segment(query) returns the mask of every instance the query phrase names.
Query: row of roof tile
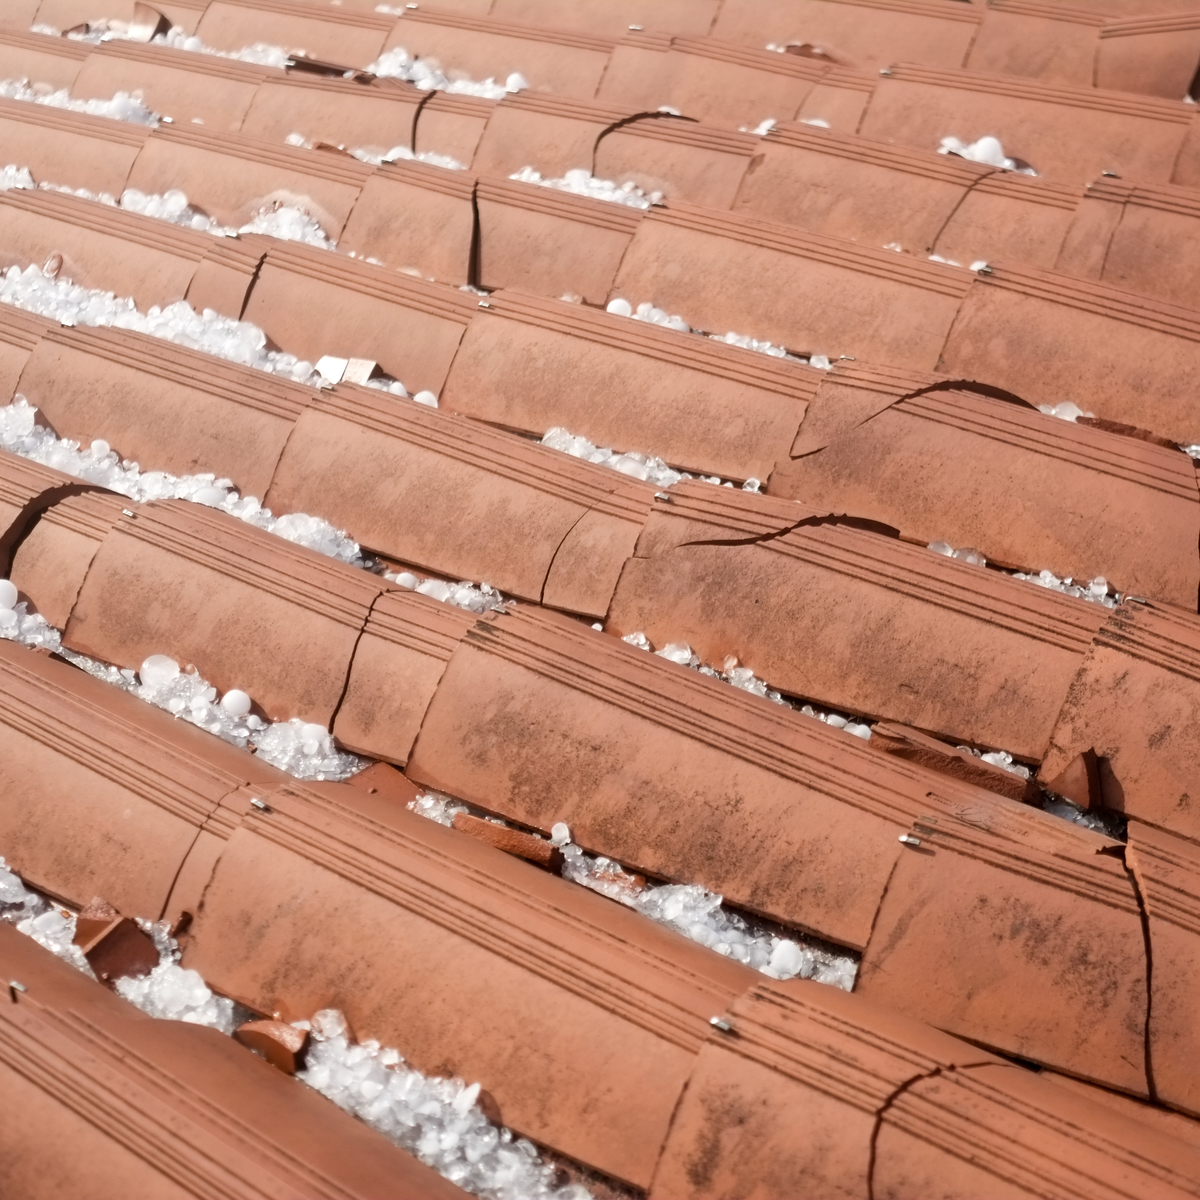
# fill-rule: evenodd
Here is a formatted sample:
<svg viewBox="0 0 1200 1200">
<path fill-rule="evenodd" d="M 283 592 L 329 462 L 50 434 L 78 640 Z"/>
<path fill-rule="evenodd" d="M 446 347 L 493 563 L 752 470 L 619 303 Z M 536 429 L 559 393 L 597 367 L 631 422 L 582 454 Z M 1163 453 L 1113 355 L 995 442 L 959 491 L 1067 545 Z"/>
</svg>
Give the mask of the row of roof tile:
<svg viewBox="0 0 1200 1200">
<path fill-rule="evenodd" d="M 991 133 L 1050 180 L 1081 183 L 1107 170 L 1148 182 L 1194 184 L 1199 177 L 1194 105 L 1131 93 L 912 63 L 869 73 L 712 39 L 629 32 L 619 43 L 421 9 L 405 12 L 402 18 L 358 15 L 282 0 L 212 0 L 198 26 L 199 37 L 228 53 L 262 40 L 362 69 L 392 45 L 450 65 L 473 76 L 503 78 L 516 72 L 530 80 L 532 91 L 652 113 L 665 105 L 725 129 L 774 120 L 820 119 L 837 130 L 920 148 L 935 148 L 948 133 L 969 141 Z M 152 107 L 169 93 L 181 120 L 198 116 L 227 125 L 244 109 L 251 124 L 272 120 L 270 81 L 281 73 L 166 47 L 107 44 L 82 60 L 69 42 L 54 67 L 47 66 L 55 51 L 41 38 L 42 47 L 24 45 L 21 75 L 30 75 L 29 62 L 52 71 L 61 84 L 108 97 L 117 88 L 141 87 Z M 490 102 L 442 95 L 429 102 L 449 113 L 484 115 Z M 200 78 L 222 77 L 221 97 L 199 93 Z M 1164 65 L 1152 54 L 1149 74 L 1161 79 Z M 444 153 L 431 120 L 429 148 Z M 1103 44 L 1121 47 L 1137 39 L 1108 38 Z M 947 2 L 956 19 L 973 11 Z M 835 9 L 848 6 L 838 0 L 811 0 Z M 1180 45 L 1180 34 L 1168 32 L 1166 46 Z M 255 80 L 264 85 L 264 100 L 255 99 Z M 8 39 L 10 60 L 22 35 Z M 855 17 L 856 25 L 870 29 L 875 22 Z"/>
<path fill-rule="evenodd" d="M 501 427 L 533 434 L 561 424 L 595 439 L 659 454 L 677 466 L 745 479 L 774 471 L 769 490 L 893 525 L 911 538 L 979 545 L 988 556 L 1013 567 L 1052 566 L 1077 576 L 1103 571 L 1119 588 L 1194 606 L 1196 489 L 1191 463 L 1176 451 L 1101 428 L 1071 426 L 947 376 L 996 378 L 990 365 L 943 361 L 941 376 L 840 364 L 830 373 L 574 305 L 503 292 L 484 300 L 357 260 L 260 238 L 219 239 L 58 193 L 9 192 L 0 202 L 0 247 L 7 262 L 41 263 L 57 254 L 65 277 L 132 296 L 142 308 L 181 300 L 255 320 L 281 346 L 313 361 L 325 352 L 372 359 L 413 386 L 440 390 L 443 406 Z M 105 437 L 128 456 L 176 471 L 218 469 L 258 496 L 270 491 L 285 438 L 313 397 L 308 389 L 181 352 L 135 334 L 54 333 L 33 353 L 46 324 L 13 311 L 0 332 L 4 395 L 23 391 L 65 437 Z M 527 579 L 477 557 L 439 565 L 377 530 L 369 505 L 345 497 L 337 518 L 373 550 L 493 582 L 522 597 L 540 598 L 546 569 Z M 358 393 L 353 407 L 395 426 L 455 429 L 454 438 L 487 439 L 496 458 L 533 454 L 541 474 L 567 470 L 554 455 L 371 395 Z M 963 317 L 985 320 L 991 295 L 1012 296 L 1013 338 L 1050 312 L 1087 330 L 1077 310 L 994 287 L 1012 278 L 1000 271 L 970 281 Z M 1114 414 L 1160 426 L 1169 419 L 1161 391 Z M 995 469 L 966 475 L 955 465 L 984 443 L 1005 458 Z M 688 231 L 671 222 L 655 224 L 668 234 L 666 249 L 647 241 L 651 272 Z M 912 263 L 911 270 L 962 289 L 971 277 L 936 264 Z M 1190 340 L 1178 339 L 1177 406 L 1183 404 Z M 575 463 L 590 489 L 615 490 L 612 475 Z M 206 424 L 210 410 L 236 421 L 240 441 Z M 1081 485 L 1097 490 L 1086 515 L 1065 499 Z M 1100 311 L 1090 318 L 1099 330 L 1141 331 Z M 991 513 L 1021 505 L 1029 519 L 997 527 Z M 612 586 L 608 583 L 581 610 L 603 615 Z M 724 253 L 721 235 L 698 234 L 690 244 Z M 916 468 L 927 463 L 945 483 L 932 491 Z M 1126 378 L 1154 378 L 1150 362 L 1133 364 Z M 902 260 L 881 251 L 868 265 L 880 269 Z M 888 470 L 847 470 L 865 457 Z M 178 408 L 187 395 L 190 419 Z"/>
<path fill-rule="evenodd" d="M 27 878 L 75 903 L 95 884 L 116 888 L 129 912 L 193 912 L 183 958 L 222 993 L 288 1020 L 339 1003 L 357 1032 L 399 1046 L 419 1068 L 480 1079 L 493 1095 L 507 1124 L 558 1151 L 657 1195 L 722 1195 L 730 1178 L 785 1193 L 815 1180 L 897 1182 L 961 1173 L 979 1190 L 1017 1171 L 1021 1196 L 1050 1196 L 1065 1178 L 1086 1178 L 1091 1195 L 1195 1195 L 1195 1150 L 952 1038 L 816 983 L 772 984 L 605 900 L 406 811 L 397 800 L 343 785 L 296 785 L 234 750 L 40 653 L 1 645 L 5 795 L 18 796 L 29 823 L 12 856 Z M 212 1079 L 221 1104 L 234 1074 L 253 1076 L 236 1100 L 253 1109 L 275 1083 L 240 1051 L 205 1031 L 117 1016 L 117 1002 L 9 931 L 0 929 L 0 960 L 27 989 L 6 1011 L 0 1061 L 47 1090 L 47 1052 L 58 1049 L 58 1073 L 81 1090 L 113 1080 L 113 1044 L 133 1048 L 144 1065 L 137 1085 L 154 1089 L 154 1067 L 201 1088 Z M 1017 833 L 1028 876 L 1042 863 L 1082 886 L 1090 861 L 1113 871 L 1089 871 L 1096 894 L 1121 892 L 1119 864 L 1094 854 L 1094 837 L 1042 820 Z M 946 816 L 914 871 L 953 881 L 956 836 L 985 857 L 962 860 L 976 874 L 989 872 L 1006 816 L 989 802 L 968 825 Z M 1110 965 L 1135 943 L 1136 903 L 1118 899 L 1102 946 Z M 315 1164 L 342 1128 L 310 1135 L 300 1097 L 298 1159 Z M 363 1130 L 364 1153 L 341 1167 L 344 1188 L 377 1162 Z M 799 1141 L 789 1134 L 800 1111 L 823 1136 Z M 716 1138 L 724 1148 L 716 1163 L 702 1149 Z M 749 1123 L 729 1121 L 731 1108 L 757 1114 Z M 990 810 L 999 823 L 989 834 L 978 827 Z M 1160 1087 L 1176 1085 L 1167 1056 Z M 117 1178 L 129 1180 L 131 1167 L 117 1160 Z M 1057 1020 L 1041 1005 L 1037 1024 Z M 980 1154 L 979 1127 L 991 1138 Z"/>
<path fill-rule="evenodd" d="M 271 716 L 327 723 L 345 746 L 402 765 L 413 779 L 531 828 L 566 821 L 582 844 L 656 877 L 703 883 L 738 905 L 865 952 L 857 990 L 988 1045 L 1138 1093 L 1149 1086 L 1139 1059 L 1148 973 L 1136 889 L 1120 862 L 1121 844 L 873 750 L 857 739 L 598 634 L 572 620 L 530 607 L 482 621 L 196 505 L 176 501 L 133 507 L 100 492 L 69 496 L 46 509 L 38 484 L 63 487 L 56 473 L 7 457 L 10 495 L 27 494 L 11 577 L 34 603 L 78 589 L 63 624 L 66 646 L 127 668 L 160 651 L 196 666 L 223 691 L 239 685 Z M 1009 582 L 840 525 L 799 528 L 756 542 L 763 514 L 736 529 L 703 523 L 727 492 L 692 484 L 647 525 L 639 557 L 626 565 L 614 605 L 652 610 L 685 635 L 787 653 L 806 679 L 822 669 L 914 702 L 915 725 L 935 728 L 938 705 L 981 721 L 1041 719 L 1044 739 L 1069 687 L 1069 719 L 1054 732 L 1060 759 L 1071 756 L 1070 738 L 1099 746 L 1089 689 L 1102 688 L 1115 747 L 1104 746 L 1131 828 L 1142 890 L 1155 897 L 1153 861 L 1163 858 L 1164 938 L 1182 938 L 1200 890 L 1200 865 L 1182 834 L 1196 832 L 1162 789 L 1161 710 L 1152 695 L 1196 696 L 1196 670 L 1181 676 L 1180 647 L 1197 638 L 1195 617 L 1135 607 L 1115 614 Z M 2 840 L 34 882 L 59 896 L 82 885 L 136 912 L 168 904 L 125 892 L 152 882 L 126 860 L 132 849 L 94 816 L 95 848 L 60 844 L 63 811 L 12 806 Z M 1191 1110 L 1191 1085 L 1169 1065 L 1188 1061 L 1188 1027 L 1173 1003 L 1154 1007 L 1153 1073 L 1159 1099 Z M 810 597 L 819 575 L 795 571 L 805 557 L 842 563 L 828 598 L 758 618 L 746 593 Z M 1108 967 L 1088 984 L 1093 1021 L 1081 1031 L 1058 956 L 1107 962 L 1125 983 L 1112 992 Z M 1037 954 L 1007 928 L 1010 902 L 1063 916 Z M 1138 697 L 1131 710 L 1113 706 L 1105 671 L 1121 670 Z M 862 614 L 863 633 L 811 620 L 832 606 Z M 58 769 L 32 770 L 28 738 L 9 758 L 46 787 Z M 203 885 L 156 850 L 180 894 Z M 994 906 L 973 907 L 968 895 L 985 874 Z M 25 729 L 30 709 L 12 694 L 14 728 Z M 1151 982 L 1170 993 L 1189 977 L 1170 972 Z M 962 664 L 987 662 L 987 678 L 968 679 Z M 1147 767 L 1152 778 L 1121 775 L 1125 763 Z M 919 854 L 896 841 L 915 827 Z M 989 608 L 976 607 L 979 587 L 990 584 Z M 34 739 L 65 745 L 66 734 L 45 732 Z M 82 723 L 90 744 L 113 744 Z M 886 546 L 892 562 L 869 561 Z M 192 844 L 186 828 L 168 840 Z"/>
</svg>

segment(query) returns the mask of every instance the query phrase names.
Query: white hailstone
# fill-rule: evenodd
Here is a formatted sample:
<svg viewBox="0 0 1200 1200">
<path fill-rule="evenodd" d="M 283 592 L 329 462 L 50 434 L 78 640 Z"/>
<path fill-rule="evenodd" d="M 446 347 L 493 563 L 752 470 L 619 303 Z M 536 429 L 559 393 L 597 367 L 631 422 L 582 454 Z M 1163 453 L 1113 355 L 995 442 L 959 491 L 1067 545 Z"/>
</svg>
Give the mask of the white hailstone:
<svg viewBox="0 0 1200 1200">
<path fill-rule="evenodd" d="M 611 314 L 630 318 L 633 314 L 633 308 L 629 301 L 618 297 L 609 302 L 606 307 L 606 311 Z"/>
<path fill-rule="evenodd" d="M 450 585 L 444 581 L 433 578 L 429 578 L 418 585 L 414 590 L 420 594 L 442 602 L 447 602 L 450 598 L 451 592 Z"/>
<path fill-rule="evenodd" d="M 167 656 L 160 654 L 150 656 L 142 663 L 138 675 L 143 686 L 155 689 L 163 687 L 179 677 L 181 672 L 179 663 Z"/>
<path fill-rule="evenodd" d="M 415 403 L 434 408 L 438 408 L 438 399 L 435 393 L 426 389 L 422 389 L 415 394 L 412 398 Z"/>
<path fill-rule="evenodd" d="M 251 699 L 247 693 L 239 689 L 229 689 L 221 699 L 221 707 L 227 712 L 235 716 L 245 716 L 250 713 L 252 704 Z"/>
<path fill-rule="evenodd" d="M 509 93 L 516 93 L 528 88 L 529 84 L 522 74 L 518 72 L 513 72 L 506 77 L 505 84 L 505 91 Z"/>
<path fill-rule="evenodd" d="M 388 578 L 402 587 L 411 590 L 415 590 L 419 585 L 421 581 L 418 577 L 410 572 L 401 572 Z"/>
<path fill-rule="evenodd" d="M 569 843 L 571 839 L 569 827 L 564 822 L 558 822 L 552 825 L 550 840 L 552 846 L 561 847 Z"/>
<path fill-rule="evenodd" d="M 829 122 L 821 118 L 800 118 L 800 123 L 820 128 L 830 129 L 831 127 Z"/>
<path fill-rule="evenodd" d="M 17 603 L 18 597 L 18 590 L 12 582 L 3 578 L 0 582 L 0 610 L 10 611 L 14 609 Z"/>
</svg>

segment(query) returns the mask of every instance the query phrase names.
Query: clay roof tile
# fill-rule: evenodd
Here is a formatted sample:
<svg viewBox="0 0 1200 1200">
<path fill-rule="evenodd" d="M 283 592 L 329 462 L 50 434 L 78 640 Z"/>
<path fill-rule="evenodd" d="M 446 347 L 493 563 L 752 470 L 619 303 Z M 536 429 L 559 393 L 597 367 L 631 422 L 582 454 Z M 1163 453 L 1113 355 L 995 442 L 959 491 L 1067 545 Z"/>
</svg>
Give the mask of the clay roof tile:
<svg viewBox="0 0 1200 1200">
<path fill-rule="evenodd" d="M 648 300 L 703 329 L 748 331 L 794 352 L 870 358 L 917 369 L 932 370 L 972 277 L 966 271 L 739 215 L 724 214 L 678 202 L 648 210 L 620 266 L 613 292 L 634 302 Z M 724 281 L 719 291 L 710 285 L 715 277 Z"/>
<path fill-rule="evenodd" d="M 285 203 L 302 209 L 315 219 L 331 242 L 337 240 L 372 168 L 351 157 L 295 147 L 237 134 L 212 132 L 189 126 L 161 126 L 147 139 L 130 172 L 128 185 L 147 193 L 164 193 L 174 187 L 183 190 L 192 204 L 223 224 L 239 226 L 274 204 Z"/>
<path fill-rule="evenodd" d="M 43 82 L 55 89 L 70 88 L 90 53 L 90 47 L 75 42 L 27 32 L 34 20 L 22 21 L 17 17 L 10 25 L 7 20 L 11 10 L 7 5 L 0 21 L 0 78 L 9 79 L 27 78 L 31 83 Z M 40 0 L 33 0 L 35 10 Z"/>
<path fill-rule="evenodd" d="M 209 0 L 195 31 L 204 44 L 220 51 L 238 51 L 257 42 L 280 45 L 291 53 L 300 52 L 312 57 L 344 64 L 349 68 L 365 67 L 380 55 L 396 18 L 371 13 L 336 10 L 290 0 Z"/>
<path fill-rule="evenodd" d="M 246 243 L 270 245 L 242 316 L 263 328 L 275 344 L 313 363 L 324 354 L 370 359 L 414 392 L 424 389 L 440 390 L 465 329 L 478 305 L 476 296 L 417 279 L 390 269 L 297 243 L 282 243 L 247 237 Z"/>
<path fill-rule="evenodd" d="M 707 339 L 688 337 L 647 322 L 634 321 L 578 305 L 505 291 L 493 294 L 469 326 L 442 392 L 443 406 L 505 428 L 539 436 L 555 425 L 596 442 L 653 454 L 681 468 L 735 479 L 764 478 L 789 443 L 822 376 L 808 367 Z"/>
<path fill-rule="evenodd" d="M 483 178 L 475 191 L 479 223 L 479 285 L 487 289 L 518 287 L 553 297 L 575 292 L 589 304 L 605 304 L 615 277 L 644 214 L 642 209 L 506 179 Z"/>
</svg>

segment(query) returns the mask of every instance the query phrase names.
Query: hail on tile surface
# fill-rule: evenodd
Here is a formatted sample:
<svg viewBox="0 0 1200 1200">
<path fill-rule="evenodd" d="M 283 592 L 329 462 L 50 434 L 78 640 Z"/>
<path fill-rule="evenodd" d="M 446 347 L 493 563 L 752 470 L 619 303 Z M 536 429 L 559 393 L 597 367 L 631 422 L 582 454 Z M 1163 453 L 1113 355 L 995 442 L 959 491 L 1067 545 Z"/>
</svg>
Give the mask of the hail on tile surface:
<svg viewBox="0 0 1200 1200">
<path fill-rule="evenodd" d="M 358 160 L 373 166 L 377 166 L 397 161 L 416 161 L 450 170 L 465 170 L 464 166 L 452 157 L 431 152 L 414 153 L 407 146 L 399 145 L 384 152 L 377 153 L 363 148 L 339 147 Z M 293 132 L 285 138 L 286 144 L 299 148 L 314 149 L 314 142 L 301 133 Z"/>
<path fill-rule="evenodd" d="M 657 192 L 645 193 L 630 180 L 620 184 L 614 181 L 597 178 L 582 168 L 568 170 L 562 178 L 545 178 L 531 166 L 526 166 L 508 177 L 514 180 L 590 198 L 620 204 L 641 210 L 645 210 L 662 201 L 663 193 Z"/>
<path fill-rule="evenodd" d="M 0 98 L 40 104 L 50 107 L 127 122 L 157 127 L 161 116 L 146 107 L 138 96 L 121 91 L 108 100 L 95 99 L 83 100 L 72 98 L 67 88 L 55 89 L 44 83 L 30 83 L 28 78 L 0 80 Z"/>
<path fill-rule="evenodd" d="M 624 870 L 619 864 L 603 856 L 591 856 L 571 841 L 568 827 L 561 822 L 553 826 L 549 842 L 562 850 L 564 857 L 563 877 L 618 902 L 712 950 L 777 979 L 804 978 L 852 991 L 857 970 L 857 959 L 849 953 L 840 953 L 799 937 L 789 938 L 771 932 L 763 925 L 724 908 L 722 896 L 695 884 L 654 884 Z M 473 813 L 468 805 L 435 792 L 424 793 L 409 803 L 409 810 L 449 827 L 457 813 Z M 507 824 L 495 817 L 485 817 L 497 824 Z"/>
<path fill-rule="evenodd" d="M 1049 570 L 1043 570 L 1036 574 L 1016 571 L 1000 570 L 1004 575 L 1064 594 L 1112 608 L 1118 603 L 1119 597 L 1112 595 L 1106 577 L 1100 575 L 1085 583 L 1077 583 L 1069 576 L 1061 579 Z M 928 549 L 938 554 L 984 568 L 988 562 L 981 552 L 973 548 L 955 548 L 945 541 L 936 541 L 928 544 Z"/>
<path fill-rule="evenodd" d="M 690 333 L 778 358 L 783 358 L 802 363 L 817 369 L 828 370 L 833 368 L 828 356 L 815 354 L 804 357 L 793 355 L 784 349 L 769 342 L 733 332 L 722 334 L 705 333 L 691 327 L 683 317 L 677 314 L 670 314 L 648 302 L 642 302 L 635 307 L 626 299 L 618 297 L 610 301 L 606 308 L 609 313 L 663 326 L 684 333 Z"/>
<path fill-rule="evenodd" d="M 471 95 L 485 99 L 498 100 L 509 94 L 515 94 L 530 86 L 520 73 L 510 73 L 501 85 L 492 76 L 480 82 L 470 79 L 464 73 L 451 69 L 445 70 L 437 60 L 414 58 L 402 47 L 394 47 L 382 55 L 365 69 L 380 77 L 401 79 L 422 90 L 435 90 L 455 94 Z"/>
<path fill-rule="evenodd" d="M 1031 176 L 1039 174 L 1034 168 L 1006 155 L 1001 141 L 995 136 L 988 135 L 980 138 L 973 143 L 965 143 L 956 137 L 952 136 L 943 137 L 938 149 L 939 154 L 957 156 L 965 159 L 994 167 L 998 169 Z"/>
<path fill-rule="evenodd" d="M 398 1050 L 382 1047 L 377 1041 L 353 1042 L 343 1015 L 327 1008 L 294 1025 L 312 1035 L 304 1066 L 296 1077 L 465 1190 L 488 1200 L 589 1200 L 590 1193 L 580 1184 L 556 1188 L 554 1169 L 541 1162 L 532 1144 L 489 1122 L 478 1105 L 480 1085 L 426 1076 L 407 1064 Z M 159 963 L 147 976 L 116 979 L 115 991 L 151 1017 L 203 1025 L 228 1036 L 253 1015 L 231 1000 L 213 993 L 198 972 L 180 966 L 181 951 L 163 923 L 137 922 L 152 937 L 159 952 Z M 74 942 L 75 914 L 28 888 L 0 857 L 0 918 L 92 978 L 94 974 Z"/>
</svg>

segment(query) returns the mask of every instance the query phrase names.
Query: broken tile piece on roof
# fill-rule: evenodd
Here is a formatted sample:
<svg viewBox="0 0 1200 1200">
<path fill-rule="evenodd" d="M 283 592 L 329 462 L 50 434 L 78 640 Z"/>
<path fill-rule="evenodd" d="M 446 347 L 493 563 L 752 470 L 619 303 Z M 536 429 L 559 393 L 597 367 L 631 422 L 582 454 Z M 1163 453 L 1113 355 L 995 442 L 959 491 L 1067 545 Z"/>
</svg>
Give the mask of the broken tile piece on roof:
<svg viewBox="0 0 1200 1200">
<path fill-rule="evenodd" d="M 1105 808 L 1200 841 L 1200 814 L 1196 814 L 1193 797 L 1200 793 L 1197 765 L 1195 713 L 1200 702 L 1200 621 L 1196 615 L 1162 605 L 1145 603 L 1131 597 L 1116 609 L 1098 632 L 1060 713 L 1040 776 L 1045 783 L 1054 779 L 1077 754 L 1092 749 L 1099 758 L 1101 791 Z"/>
</svg>

